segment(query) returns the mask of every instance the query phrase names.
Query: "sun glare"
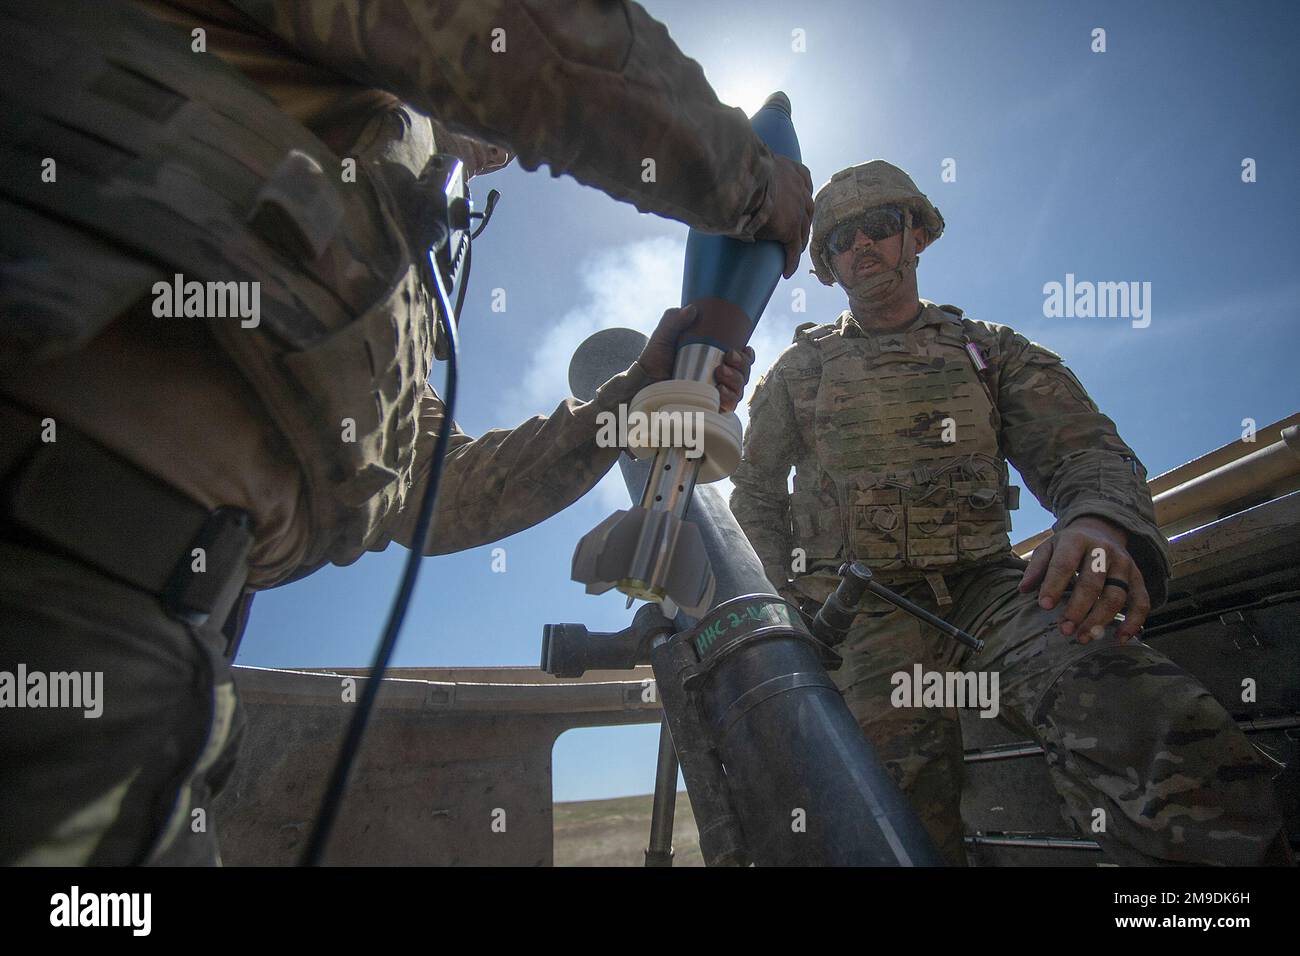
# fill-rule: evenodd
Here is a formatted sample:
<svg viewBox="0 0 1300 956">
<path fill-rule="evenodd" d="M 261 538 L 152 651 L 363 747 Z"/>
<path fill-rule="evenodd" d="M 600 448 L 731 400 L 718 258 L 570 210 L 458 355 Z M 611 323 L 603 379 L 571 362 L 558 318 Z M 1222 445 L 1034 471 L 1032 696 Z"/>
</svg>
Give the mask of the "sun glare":
<svg viewBox="0 0 1300 956">
<path fill-rule="evenodd" d="M 780 89 L 780 70 L 765 71 L 748 64 L 742 66 L 733 64 L 708 72 L 708 77 L 720 100 L 728 105 L 738 107 L 751 116 L 762 107 L 768 96 Z"/>
</svg>

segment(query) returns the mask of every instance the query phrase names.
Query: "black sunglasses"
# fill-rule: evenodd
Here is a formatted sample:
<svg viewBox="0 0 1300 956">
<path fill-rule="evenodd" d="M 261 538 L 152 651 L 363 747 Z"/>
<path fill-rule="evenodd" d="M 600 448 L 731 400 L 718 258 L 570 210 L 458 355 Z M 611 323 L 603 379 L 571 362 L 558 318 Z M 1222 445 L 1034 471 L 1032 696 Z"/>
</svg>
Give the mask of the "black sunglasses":
<svg viewBox="0 0 1300 956">
<path fill-rule="evenodd" d="M 879 241 L 899 233 L 903 227 L 904 218 L 903 211 L 895 206 L 874 208 L 840 223 L 830 231 L 826 241 L 826 248 L 833 255 L 839 255 L 851 249 L 856 241 L 856 235 L 860 231 L 872 241 Z"/>
</svg>

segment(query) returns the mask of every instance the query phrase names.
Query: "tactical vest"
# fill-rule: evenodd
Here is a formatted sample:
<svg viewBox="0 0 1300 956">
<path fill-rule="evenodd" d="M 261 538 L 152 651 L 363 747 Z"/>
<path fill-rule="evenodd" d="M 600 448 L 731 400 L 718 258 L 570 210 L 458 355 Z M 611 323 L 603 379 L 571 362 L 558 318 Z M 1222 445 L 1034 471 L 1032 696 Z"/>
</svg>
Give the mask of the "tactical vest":
<svg viewBox="0 0 1300 956">
<path fill-rule="evenodd" d="M 804 460 L 797 462 L 791 510 L 795 544 L 805 549 L 810 566 L 857 559 L 897 580 L 919 577 L 938 569 L 955 570 L 1009 549 L 1010 510 L 1018 504 L 998 442 L 998 411 L 968 352 L 960 319 L 943 312 L 943 321 L 892 334 L 844 335 L 836 324 L 816 327 L 799 336 L 816 348 L 821 364 L 808 369 L 789 368 L 783 373 L 804 435 L 813 437 Z"/>
<path fill-rule="evenodd" d="M 4 138 L 0 138 L 0 292 L 9 338 L 25 342 L 28 357 L 79 346 L 173 273 L 201 282 L 258 281 L 261 295 L 261 326 L 243 329 L 238 318 L 177 319 L 206 322 L 290 444 L 305 476 L 311 533 L 305 565 L 355 560 L 402 504 L 410 488 L 419 406 L 433 360 L 429 302 L 419 268 L 419 225 L 402 215 L 421 191 L 443 186 L 420 178 L 435 151 L 428 119 L 406 109 L 375 118 L 363 139 L 369 146 L 356 157 L 355 182 L 345 181 L 343 161 L 235 70 L 210 53 L 191 52 L 189 36 L 117 0 L 76 4 L 7 2 L 0 14 Z M 56 182 L 41 181 L 43 159 L 56 161 Z"/>
</svg>

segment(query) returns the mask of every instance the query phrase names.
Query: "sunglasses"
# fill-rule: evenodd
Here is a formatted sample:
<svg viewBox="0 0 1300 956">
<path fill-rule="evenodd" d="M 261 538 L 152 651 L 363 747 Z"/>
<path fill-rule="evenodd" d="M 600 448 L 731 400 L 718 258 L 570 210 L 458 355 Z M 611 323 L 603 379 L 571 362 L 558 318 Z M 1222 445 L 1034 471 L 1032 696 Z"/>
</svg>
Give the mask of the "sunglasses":
<svg viewBox="0 0 1300 956">
<path fill-rule="evenodd" d="M 873 242 L 883 240 L 900 232 L 903 228 L 904 216 L 902 211 L 896 207 L 879 207 L 867 211 L 860 215 L 841 222 L 829 233 L 826 243 L 827 250 L 833 255 L 839 255 L 853 248 L 859 230 Z"/>
</svg>

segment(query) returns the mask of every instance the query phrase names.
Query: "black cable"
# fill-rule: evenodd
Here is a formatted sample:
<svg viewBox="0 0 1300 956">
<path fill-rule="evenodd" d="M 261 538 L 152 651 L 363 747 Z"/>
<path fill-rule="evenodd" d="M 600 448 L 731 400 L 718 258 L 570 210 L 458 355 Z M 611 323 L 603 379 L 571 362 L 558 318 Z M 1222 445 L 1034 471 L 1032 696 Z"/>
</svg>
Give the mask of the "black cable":
<svg viewBox="0 0 1300 956">
<path fill-rule="evenodd" d="M 359 750 L 371 711 L 393 652 L 413 591 L 433 517 L 439 484 L 453 420 L 457 381 L 457 360 L 458 344 L 457 323 L 441 273 L 435 263 L 431 271 L 439 303 L 438 318 L 447 337 L 447 374 L 443 397 L 444 415 L 434 449 L 426 486 L 415 526 L 411 550 L 360 700 L 351 720 L 304 854 L 301 863 L 308 866 L 320 865 L 347 786 L 352 765 Z M 463 290 L 468 281 L 463 281 L 459 301 L 463 301 Z"/>
</svg>

